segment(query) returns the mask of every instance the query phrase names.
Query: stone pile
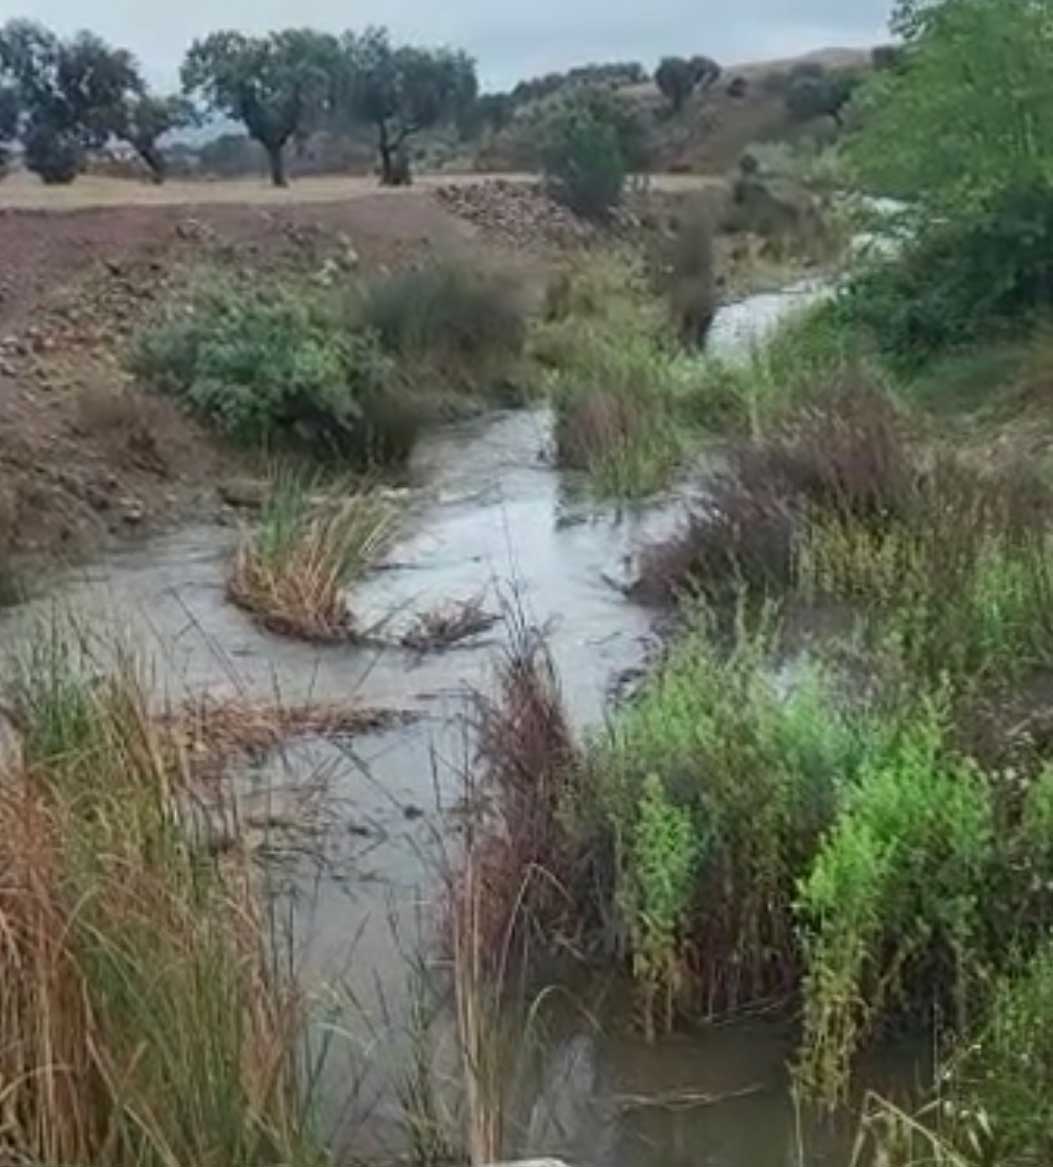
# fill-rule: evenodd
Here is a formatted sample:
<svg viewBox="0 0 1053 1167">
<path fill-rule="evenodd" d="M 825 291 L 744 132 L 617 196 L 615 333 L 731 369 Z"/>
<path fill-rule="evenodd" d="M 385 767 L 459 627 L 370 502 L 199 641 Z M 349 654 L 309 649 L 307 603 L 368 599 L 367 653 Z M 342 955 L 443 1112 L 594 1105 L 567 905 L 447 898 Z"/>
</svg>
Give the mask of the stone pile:
<svg viewBox="0 0 1053 1167">
<path fill-rule="evenodd" d="M 596 237 L 596 228 L 582 220 L 547 196 L 538 184 L 499 179 L 469 183 L 444 185 L 435 189 L 435 196 L 448 211 L 478 227 L 483 232 L 519 248 L 539 246 L 571 247 L 589 242 Z"/>
</svg>

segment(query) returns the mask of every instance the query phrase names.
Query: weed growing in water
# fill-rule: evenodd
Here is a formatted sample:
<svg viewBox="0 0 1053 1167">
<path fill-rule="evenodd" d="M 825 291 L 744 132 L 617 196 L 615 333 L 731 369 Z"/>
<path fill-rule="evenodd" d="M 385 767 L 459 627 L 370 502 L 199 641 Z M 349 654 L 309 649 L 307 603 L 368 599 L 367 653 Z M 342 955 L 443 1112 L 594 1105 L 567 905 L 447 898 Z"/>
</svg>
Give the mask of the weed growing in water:
<svg viewBox="0 0 1053 1167">
<path fill-rule="evenodd" d="M 265 627 L 277 633 L 322 641 L 352 636 L 353 624 L 345 589 L 379 557 L 393 533 L 394 514 L 390 504 L 368 488 L 359 488 L 341 497 L 338 493 L 319 503 L 315 495 L 318 481 L 289 471 L 280 473 L 263 510 L 257 531 L 243 537 L 228 585 L 228 595 L 238 605 L 253 613 Z"/>
<path fill-rule="evenodd" d="M 603 497 L 642 497 L 668 486 L 680 463 L 684 445 L 672 408 L 671 383 L 676 347 L 672 332 L 649 288 L 639 263 L 626 258 L 606 257 L 584 261 L 579 268 L 564 273 L 550 288 L 546 319 L 535 331 L 531 347 L 533 360 L 547 370 L 547 383 L 556 414 L 556 454 L 561 465 L 586 471 L 592 488 Z"/>
</svg>

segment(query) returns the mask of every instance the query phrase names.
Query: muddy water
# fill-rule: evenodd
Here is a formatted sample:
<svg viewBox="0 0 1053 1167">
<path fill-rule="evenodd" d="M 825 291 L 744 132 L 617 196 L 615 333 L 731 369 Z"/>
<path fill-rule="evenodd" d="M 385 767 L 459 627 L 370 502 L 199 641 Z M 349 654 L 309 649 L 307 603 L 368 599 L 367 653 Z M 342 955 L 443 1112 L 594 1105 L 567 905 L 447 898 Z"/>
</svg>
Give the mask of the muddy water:
<svg viewBox="0 0 1053 1167">
<path fill-rule="evenodd" d="M 18 637 L 58 598 L 103 624 L 117 624 L 155 645 L 159 680 L 167 694 L 236 692 L 291 701 L 358 698 L 367 705 L 413 710 L 418 722 L 341 745 L 308 739 L 232 776 L 251 818 L 267 823 L 316 802 L 311 832 L 295 839 L 267 839 L 294 895 L 292 932 L 301 966 L 322 1003 L 339 1000 L 342 1020 L 332 1039 L 326 1082 L 327 1113 L 337 1150 L 398 1152 L 405 1148 L 392 1081 L 406 1052 L 407 954 L 432 939 L 440 911 L 438 868 L 444 847 L 456 845 L 454 808 L 469 753 L 464 719 L 466 687 L 486 687 L 500 628 L 444 653 L 417 655 L 396 645 L 417 614 L 440 604 L 479 596 L 493 612 L 511 602 L 534 624 L 546 626 L 570 711 L 579 728 L 602 723 L 612 681 L 642 662 L 651 633 L 650 614 L 627 602 L 618 588 L 640 543 L 676 523 L 682 503 L 670 499 L 626 511 L 596 508 L 545 459 L 551 423 L 545 410 L 494 415 L 432 435 L 422 443 L 411 467 L 412 488 L 402 536 L 382 568 L 355 590 L 354 607 L 363 625 L 375 628 L 376 646 L 317 648 L 269 636 L 223 599 L 224 574 L 238 533 L 213 521 L 190 527 L 57 581 L 48 598 L 4 616 L 0 638 Z M 576 997 L 584 1007 L 555 1015 L 545 1040 L 526 1044 L 516 1072 L 510 1149 L 523 1154 L 559 1153 L 583 1167 L 666 1167 L 675 1163 L 727 1167 L 790 1167 L 804 1144 L 806 1163 L 842 1162 L 849 1132 L 796 1119 L 785 1068 L 793 1036 L 780 1026 L 758 1022 L 706 1029 L 648 1048 L 633 1033 L 630 1008 L 616 990 L 598 1002 L 594 985 Z M 802 284 L 779 296 L 760 296 L 725 309 L 716 323 L 713 344 L 726 355 L 743 349 L 784 315 L 823 293 L 816 284 Z M 436 1055 L 454 1072 L 457 1064 L 448 1039 Z"/>
</svg>

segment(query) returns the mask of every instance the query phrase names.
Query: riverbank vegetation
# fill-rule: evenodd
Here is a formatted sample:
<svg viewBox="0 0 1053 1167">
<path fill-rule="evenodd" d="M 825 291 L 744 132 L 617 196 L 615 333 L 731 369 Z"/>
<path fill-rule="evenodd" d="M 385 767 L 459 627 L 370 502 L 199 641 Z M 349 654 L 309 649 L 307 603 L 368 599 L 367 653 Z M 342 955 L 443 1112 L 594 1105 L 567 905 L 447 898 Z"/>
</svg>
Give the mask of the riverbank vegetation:
<svg viewBox="0 0 1053 1167">
<path fill-rule="evenodd" d="M 218 859 L 195 824 L 192 756 L 177 749 L 166 723 L 156 716 L 148 666 L 125 646 L 100 644 L 94 633 L 58 617 L 39 630 L 15 665 L 9 691 L 24 747 L 24 768 L 5 771 L 0 788 L 3 880 L 0 895 L 4 992 L 0 1018 L 0 1072 L 5 1098 L 4 1157 L 30 1163 L 248 1164 L 271 1158 L 297 1164 L 317 1163 L 320 1148 L 307 1114 L 311 1060 L 306 1039 L 304 1003 L 262 897 L 259 871 L 235 851 Z"/>
<path fill-rule="evenodd" d="M 526 904 L 534 930 L 593 959 L 619 958 L 638 984 L 642 1028 L 651 1036 L 695 1019 L 780 1001 L 801 1018 L 795 1076 L 802 1094 L 832 1108 L 847 1100 L 861 1054 L 880 1039 L 908 1031 L 935 1031 L 941 1068 L 935 1104 L 915 1118 L 875 1105 L 862 1130 L 858 1162 L 1022 1165 L 1048 1159 L 1050 935 L 1050 749 L 1048 687 L 1053 654 L 1053 505 L 1047 472 L 1049 275 L 1045 270 L 1049 143 L 1037 130 L 1048 116 L 1048 12 L 1010 0 L 903 6 L 908 38 L 899 61 L 859 95 L 859 136 L 846 142 L 844 163 L 870 193 L 910 198 L 910 207 L 882 223 L 890 245 L 869 250 L 837 289 L 737 358 L 684 352 L 646 281 L 613 278 L 601 312 L 566 288 L 540 339 L 552 367 L 560 455 L 630 495 L 605 458 L 668 467 L 639 491 L 691 474 L 691 453 L 718 435 L 723 468 L 680 533 L 642 553 L 634 594 L 675 612 L 676 629 L 642 686 L 601 731 L 560 747 L 563 767 L 522 817 L 541 846 L 527 862 L 551 870 L 563 895 Z M 974 105 L 999 146 L 966 174 L 955 161 Z M 515 871 L 491 882 L 495 901 L 521 912 L 522 848 L 505 857 Z M 486 780 L 506 791 L 509 760 L 495 767 L 483 741 Z M 948 124 L 947 148 L 929 149 L 934 126 Z M 1021 78 L 1009 99 L 1001 85 L 1008 74 Z M 560 348 L 563 327 L 584 343 Z"/>
<path fill-rule="evenodd" d="M 238 443 L 252 448 L 301 449 L 320 458 L 360 467 L 404 461 L 424 424 L 516 394 L 525 335 L 525 307 L 519 292 L 498 274 L 451 259 L 428 264 L 422 270 L 357 279 L 345 272 L 340 280 L 276 280 L 213 270 L 202 274 L 185 299 L 140 336 L 131 367 L 147 385 L 172 395 Z"/>
</svg>

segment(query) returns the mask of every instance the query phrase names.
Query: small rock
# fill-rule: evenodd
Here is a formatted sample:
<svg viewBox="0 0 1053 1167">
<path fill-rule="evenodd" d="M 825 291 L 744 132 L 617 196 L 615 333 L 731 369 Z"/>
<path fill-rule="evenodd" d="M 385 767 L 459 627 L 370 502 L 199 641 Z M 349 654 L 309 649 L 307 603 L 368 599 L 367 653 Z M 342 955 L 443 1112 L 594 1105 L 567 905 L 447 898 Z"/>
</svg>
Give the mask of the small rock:
<svg viewBox="0 0 1053 1167">
<path fill-rule="evenodd" d="M 259 509 L 264 505 L 270 492 L 270 486 L 265 480 L 243 479 L 232 479 L 221 482 L 218 487 L 218 492 L 223 501 L 231 506 L 246 509 Z"/>
<path fill-rule="evenodd" d="M 145 519 L 145 508 L 142 502 L 135 499 L 127 498 L 121 500 L 121 504 L 122 520 L 129 525 L 138 525 Z"/>
</svg>

